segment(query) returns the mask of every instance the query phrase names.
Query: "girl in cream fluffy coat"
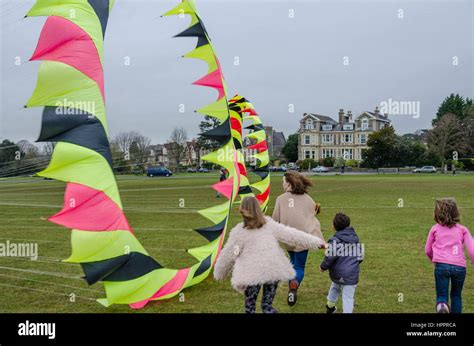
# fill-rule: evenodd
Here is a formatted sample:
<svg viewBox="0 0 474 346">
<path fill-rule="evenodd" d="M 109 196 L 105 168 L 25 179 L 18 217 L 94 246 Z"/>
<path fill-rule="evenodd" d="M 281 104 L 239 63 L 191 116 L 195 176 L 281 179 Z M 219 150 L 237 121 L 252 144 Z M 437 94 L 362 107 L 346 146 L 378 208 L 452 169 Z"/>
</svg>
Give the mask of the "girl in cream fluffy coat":
<svg viewBox="0 0 474 346">
<path fill-rule="evenodd" d="M 238 291 L 245 294 L 245 313 L 255 313 L 258 294 L 263 285 L 262 309 L 264 313 L 274 313 L 278 311 L 272 306 L 278 283 L 282 281 L 288 281 L 295 278 L 296 272 L 280 246 L 279 242 L 292 246 L 300 246 L 313 249 L 323 248 L 327 245 L 319 238 L 276 222 L 270 218 L 263 215 L 258 200 L 254 197 L 248 197 L 242 200 L 240 211 L 244 221 L 233 228 L 230 234 L 229 238 L 216 263 L 214 271 L 215 280 L 223 280 L 232 272 L 231 284 Z"/>
</svg>

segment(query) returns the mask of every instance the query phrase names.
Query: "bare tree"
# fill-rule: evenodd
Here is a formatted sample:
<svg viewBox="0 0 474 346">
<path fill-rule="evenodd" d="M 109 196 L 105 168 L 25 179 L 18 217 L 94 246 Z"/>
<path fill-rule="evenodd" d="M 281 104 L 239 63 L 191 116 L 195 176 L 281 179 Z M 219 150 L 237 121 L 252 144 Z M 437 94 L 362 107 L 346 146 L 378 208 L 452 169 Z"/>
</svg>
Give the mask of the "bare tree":
<svg viewBox="0 0 474 346">
<path fill-rule="evenodd" d="M 143 165 L 147 162 L 150 152 L 150 147 L 151 141 L 149 138 L 137 133 L 134 133 L 130 151 L 133 159 L 137 165 Z"/>
<path fill-rule="evenodd" d="M 121 132 L 112 139 L 111 144 L 112 146 L 116 148 L 125 155 L 130 153 L 131 143 L 132 145 L 133 140 L 133 136 L 134 132 Z"/>
<path fill-rule="evenodd" d="M 47 157 L 53 156 L 52 155 L 56 143 L 52 142 L 45 142 L 43 145 L 42 151 L 42 155 L 43 155 Z"/>
<path fill-rule="evenodd" d="M 465 135 L 469 142 L 469 149 L 465 155 L 467 156 L 465 157 L 472 157 L 473 154 L 474 156 L 474 105 L 470 105 L 465 108 L 464 112 L 463 127 L 465 130 Z"/>
<path fill-rule="evenodd" d="M 466 137 L 466 133 L 459 119 L 455 114 L 447 113 L 440 118 L 436 123 L 433 129 L 428 134 L 428 144 L 431 150 L 436 153 L 441 157 L 443 167 L 446 159 L 452 158 L 454 152 L 464 152 L 469 147 L 468 138 Z"/>
<path fill-rule="evenodd" d="M 135 131 L 128 132 L 123 132 L 118 134 L 111 142 L 112 152 L 121 152 L 125 160 L 130 160 L 138 165 L 142 165 L 146 163 L 149 153 L 151 141 L 149 138 Z"/>
<path fill-rule="evenodd" d="M 20 140 L 17 144 L 23 157 L 27 159 L 36 158 L 39 156 L 39 150 L 37 146 L 25 140 Z"/>
<path fill-rule="evenodd" d="M 172 132 L 171 136 L 167 145 L 168 155 L 171 162 L 178 168 L 181 161 L 185 155 L 185 148 L 187 140 L 187 134 L 186 130 L 182 127 L 175 127 Z"/>
</svg>

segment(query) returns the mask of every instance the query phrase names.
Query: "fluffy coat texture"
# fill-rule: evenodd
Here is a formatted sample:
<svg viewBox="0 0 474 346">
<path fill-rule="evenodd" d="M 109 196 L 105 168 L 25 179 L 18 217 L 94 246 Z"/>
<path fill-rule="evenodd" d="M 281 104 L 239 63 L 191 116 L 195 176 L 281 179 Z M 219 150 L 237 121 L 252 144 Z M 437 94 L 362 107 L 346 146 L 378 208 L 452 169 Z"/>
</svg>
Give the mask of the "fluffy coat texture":
<svg viewBox="0 0 474 346">
<path fill-rule="evenodd" d="M 298 195 L 287 192 L 277 198 L 272 218 L 276 221 L 288 226 L 295 228 L 324 240 L 319 220 L 315 216 L 315 210 L 316 204 L 308 194 Z M 308 249 L 306 246 L 285 246 L 288 251 L 300 252 Z"/>
<path fill-rule="evenodd" d="M 279 242 L 293 246 L 301 246 L 310 249 L 316 249 L 324 246 L 324 241 L 316 237 L 274 221 L 266 216 L 266 224 L 258 229 L 245 229 L 242 222 L 231 230 L 229 238 L 216 263 L 213 276 L 217 280 L 223 280 L 232 272 L 231 285 L 242 294 L 246 287 L 273 282 L 286 281 L 294 279 L 296 275 L 295 271 L 284 251 L 280 246 Z"/>
</svg>

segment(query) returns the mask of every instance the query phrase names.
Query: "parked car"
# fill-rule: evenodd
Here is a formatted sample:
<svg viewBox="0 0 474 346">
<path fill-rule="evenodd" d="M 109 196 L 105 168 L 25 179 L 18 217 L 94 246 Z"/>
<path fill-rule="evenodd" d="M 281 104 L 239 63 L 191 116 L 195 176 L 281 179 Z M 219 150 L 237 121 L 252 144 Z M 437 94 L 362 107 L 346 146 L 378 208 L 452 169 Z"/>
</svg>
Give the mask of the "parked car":
<svg viewBox="0 0 474 346">
<path fill-rule="evenodd" d="M 413 170 L 413 173 L 436 173 L 437 171 L 435 167 L 433 166 L 423 166 L 422 168 L 418 168 Z"/>
<path fill-rule="evenodd" d="M 274 166 L 271 166 L 270 169 L 271 172 L 286 172 L 287 170 L 288 169 L 282 166 L 278 167 Z"/>
<path fill-rule="evenodd" d="M 197 172 L 202 173 L 209 173 L 209 169 L 201 167 L 202 168 L 199 168 Z"/>
<path fill-rule="evenodd" d="M 172 175 L 174 173 L 168 169 L 164 167 L 151 167 L 147 169 L 147 176 L 149 177 L 164 176 L 168 177 Z"/>
<path fill-rule="evenodd" d="M 195 168 L 188 168 L 187 171 L 187 173 L 197 173 L 197 169 Z"/>
<path fill-rule="evenodd" d="M 312 172 L 319 173 L 325 173 L 329 172 L 329 169 L 327 167 L 321 166 L 317 166 L 312 169 Z"/>
</svg>

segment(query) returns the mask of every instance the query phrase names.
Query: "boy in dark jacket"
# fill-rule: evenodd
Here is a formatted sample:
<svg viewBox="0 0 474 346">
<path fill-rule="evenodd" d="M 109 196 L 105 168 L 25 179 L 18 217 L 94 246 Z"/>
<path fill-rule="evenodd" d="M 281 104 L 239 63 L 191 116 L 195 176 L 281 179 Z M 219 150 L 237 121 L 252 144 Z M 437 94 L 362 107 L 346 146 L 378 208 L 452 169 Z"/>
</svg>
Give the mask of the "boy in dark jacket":
<svg viewBox="0 0 474 346">
<path fill-rule="evenodd" d="M 333 226 L 336 231 L 335 235 L 328 240 L 328 247 L 324 260 L 319 267 L 322 272 L 328 270 L 331 278 L 332 282 L 327 299 L 327 313 L 334 313 L 336 310 L 336 303 L 342 290 L 343 308 L 343 313 L 352 313 L 354 305 L 354 297 L 355 291 L 359 278 L 359 266 L 364 258 L 364 247 L 360 242 L 354 228 L 350 227 L 350 218 L 346 215 L 342 213 L 337 213 L 333 220 Z"/>
</svg>

